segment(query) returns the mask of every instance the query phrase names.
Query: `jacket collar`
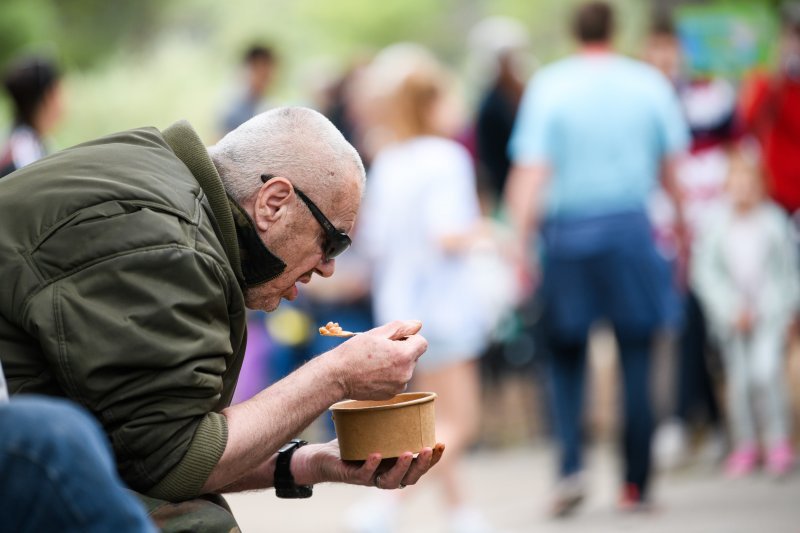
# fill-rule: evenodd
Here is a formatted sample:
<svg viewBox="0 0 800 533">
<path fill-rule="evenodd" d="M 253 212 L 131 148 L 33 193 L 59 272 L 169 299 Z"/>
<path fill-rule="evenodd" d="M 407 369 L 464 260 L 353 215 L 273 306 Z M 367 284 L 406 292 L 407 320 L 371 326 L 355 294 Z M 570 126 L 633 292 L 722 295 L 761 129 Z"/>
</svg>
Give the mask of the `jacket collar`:
<svg viewBox="0 0 800 533">
<path fill-rule="evenodd" d="M 229 207 L 233 217 L 241 259 L 240 263 L 245 288 L 262 284 L 273 279 L 282 273 L 286 266 L 284 262 L 269 251 L 259 236 L 251 219 L 242 207 L 228 196 Z"/>
<path fill-rule="evenodd" d="M 186 121 L 182 120 L 166 128 L 162 134 L 167 143 L 195 177 L 208 198 L 214 217 L 219 227 L 225 252 L 238 280 L 243 287 L 258 285 L 275 278 L 285 269 L 285 263 L 269 251 L 258 236 L 251 220 L 244 210 L 226 194 L 222 181 L 204 145 L 190 124 Z"/>
</svg>

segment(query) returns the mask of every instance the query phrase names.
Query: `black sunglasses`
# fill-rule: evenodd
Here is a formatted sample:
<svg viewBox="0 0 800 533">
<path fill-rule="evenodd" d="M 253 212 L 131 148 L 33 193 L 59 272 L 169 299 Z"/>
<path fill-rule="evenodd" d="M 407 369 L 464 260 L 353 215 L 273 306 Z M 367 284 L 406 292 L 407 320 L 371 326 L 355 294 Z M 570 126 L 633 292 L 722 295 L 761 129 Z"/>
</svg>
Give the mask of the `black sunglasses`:
<svg viewBox="0 0 800 533">
<path fill-rule="evenodd" d="M 303 201 L 322 228 L 324 232 L 324 239 L 322 248 L 324 260 L 327 262 L 341 254 L 353 243 L 347 233 L 336 228 L 315 204 L 296 186 L 292 184 L 299 198 Z M 261 174 L 261 180 L 265 183 L 275 176 L 268 174 Z"/>
</svg>

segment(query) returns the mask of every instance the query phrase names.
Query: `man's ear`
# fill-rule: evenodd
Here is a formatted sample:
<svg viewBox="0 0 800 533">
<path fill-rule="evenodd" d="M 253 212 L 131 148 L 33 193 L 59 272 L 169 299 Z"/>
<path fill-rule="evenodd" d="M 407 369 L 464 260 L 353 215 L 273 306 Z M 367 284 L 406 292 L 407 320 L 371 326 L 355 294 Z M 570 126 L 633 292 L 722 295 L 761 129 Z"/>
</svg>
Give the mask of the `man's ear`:
<svg viewBox="0 0 800 533">
<path fill-rule="evenodd" d="M 273 223 L 285 215 L 290 201 L 293 195 L 293 188 L 290 182 L 286 179 L 282 177 L 273 177 L 262 185 L 257 194 L 254 206 L 253 218 L 256 225 L 259 230 L 264 231 Z"/>
</svg>

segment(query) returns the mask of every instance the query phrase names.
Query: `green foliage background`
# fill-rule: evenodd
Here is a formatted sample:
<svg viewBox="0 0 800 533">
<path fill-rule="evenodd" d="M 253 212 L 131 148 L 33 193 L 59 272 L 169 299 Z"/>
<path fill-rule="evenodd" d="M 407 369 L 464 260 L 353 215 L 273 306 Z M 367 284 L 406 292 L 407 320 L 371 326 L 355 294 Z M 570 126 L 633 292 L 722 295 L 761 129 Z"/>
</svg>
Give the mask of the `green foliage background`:
<svg viewBox="0 0 800 533">
<path fill-rule="evenodd" d="M 59 148 L 116 130 L 143 125 L 163 126 L 183 117 L 193 122 L 207 142 L 214 141 L 215 119 L 236 74 L 240 51 L 255 40 L 273 44 L 281 56 L 281 67 L 273 100 L 279 103 L 306 103 L 319 76 L 344 68 L 354 59 L 397 41 L 416 41 L 429 46 L 457 71 L 465 71 L 468 32 L 476 22 L 489 15 L 515 16 L 529 28 L 533 52 L 541 63 L 569 53 L 571 45 L 566 28 L 568 14 L 579 0 L 379 0 L 227 0 L 3 0 L 0 4 L 0 65 L 22 51 L 43 51 L 56 57 L 64 68 L 67 112 L 54 140 Z M 644 0 L 616 0 L 619 11 L 619 44 L 623 50 L 634 53 L 648 25 L 651 4 Z M 0 126 L 8 122 L 8 107 L 3 105 Z"/>
</svg>

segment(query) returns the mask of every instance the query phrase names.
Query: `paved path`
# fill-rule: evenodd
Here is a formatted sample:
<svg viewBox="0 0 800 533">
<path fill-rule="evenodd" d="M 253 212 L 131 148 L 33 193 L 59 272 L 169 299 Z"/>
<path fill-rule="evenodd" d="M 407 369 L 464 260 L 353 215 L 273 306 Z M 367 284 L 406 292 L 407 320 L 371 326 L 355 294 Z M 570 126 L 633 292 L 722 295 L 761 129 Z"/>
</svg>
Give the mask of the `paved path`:
<svg viewBox="0 0 800 533">
<path fill-rule="evenodd" d="M 617 493 L 616 462 L 610 450 L 601 447 L 590 455 L 589 497 L 579 513 L 567 520 L 551 520 L 546 515 L 552 480 L 552 458 L 547 448 L 541 446 L 508 449 L 503 451 L 479 451 L 470 455 L 466 464 L 466 478 L 475 501 L 498 531 L 552 533 L 641 531 L 648 532 L 800 533 L 800 470 L 781 482 L 760 475 L 746 480 L 731 482 L 709 468 L 697 467 L 658 477 L 655 488 L 656 511 L 646 515 L 625 515 L 614 510 Z M 343 511 L 362 498 L 375 494 L 375 489 L 334 485 L 317 486 L 311 500 L 286 501 L 277 499 L 272 491 L 229 496 L 229 501 L 245 533 L 272 532 L 290 533 L 345 532 Z M 409 492 L 409 498 L 397 526 L 397 532 L 434 533 L 446 531 L 435 483 L 429 481 Z"/>
</svg>

